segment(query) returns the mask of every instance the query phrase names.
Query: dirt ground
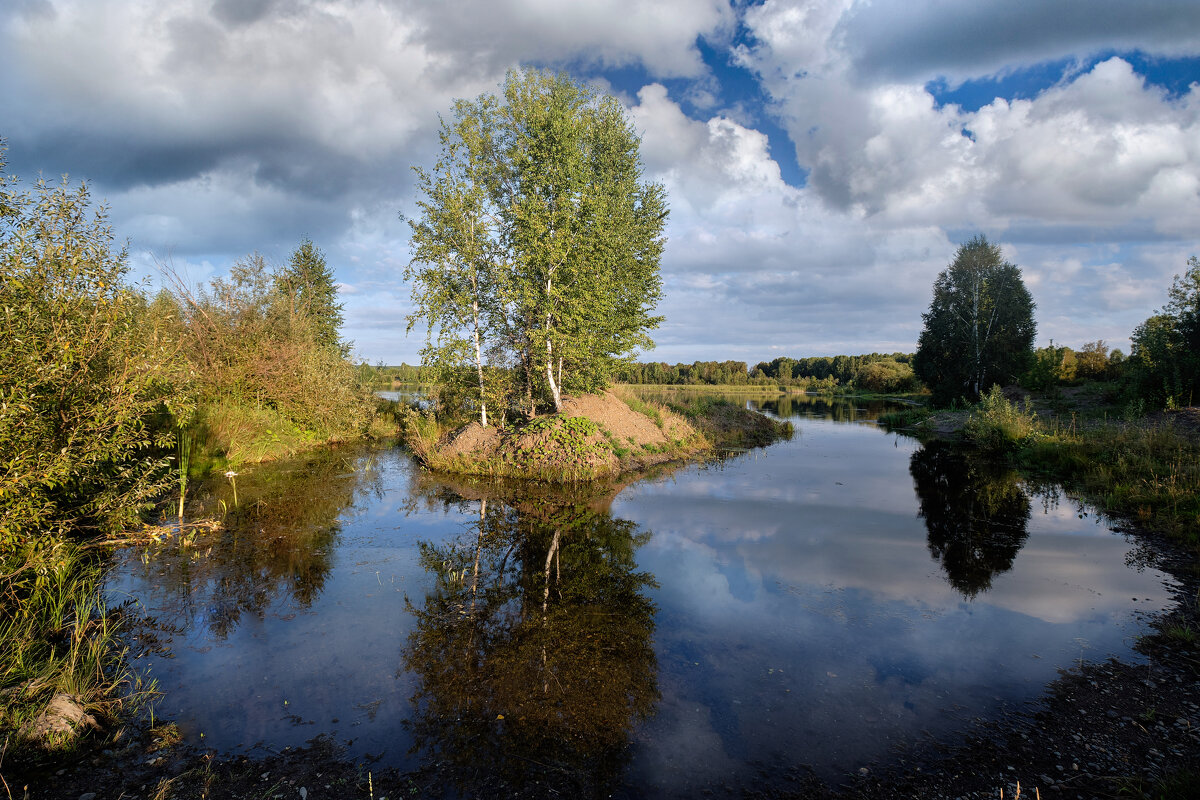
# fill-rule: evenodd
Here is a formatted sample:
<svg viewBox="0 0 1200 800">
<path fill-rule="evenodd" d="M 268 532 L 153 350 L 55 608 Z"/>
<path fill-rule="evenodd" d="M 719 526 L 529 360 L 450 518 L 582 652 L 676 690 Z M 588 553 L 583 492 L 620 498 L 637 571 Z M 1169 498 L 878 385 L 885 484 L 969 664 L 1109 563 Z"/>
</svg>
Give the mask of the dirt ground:
<svg viewBox="0 0 1200 800">
<path fill-rule="evenodd" d="M 553 472 L 557 467 L 567 471 L 583 468 L 599 475 L 615 475 L 639 469 L 686 455 L 689 449 L 679 444 L 696 440 L 696 430 L 682 417 L 664 408 L 658 408 L 658 420 L 634 410 L 615 393 L 607 391 L 603 393 L 564 398 L 561 418 L 585 418 L 598 426 L 599 432 L 589 435 L 578 452 L 565 452 L 549 430 L 535 425 L 515 426 L 503 431 L 473 422 L 449 434 L 437 446 L 437 458 L 461 463 L 482 462 L 496 458 L 519 463 L 528 463 L 542 470 Z M 615 446 L 626 452 L 619 455 L 613 450 Z"/>
</svg>

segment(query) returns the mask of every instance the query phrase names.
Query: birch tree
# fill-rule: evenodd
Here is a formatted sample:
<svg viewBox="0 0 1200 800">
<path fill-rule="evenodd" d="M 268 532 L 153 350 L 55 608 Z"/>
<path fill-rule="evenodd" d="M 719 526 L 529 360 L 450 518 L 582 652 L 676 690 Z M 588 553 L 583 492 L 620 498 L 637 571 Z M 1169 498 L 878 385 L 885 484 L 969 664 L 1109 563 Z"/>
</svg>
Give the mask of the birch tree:
<svg viewBox="0 0 1200 800">
<path fill-rule="evenodd" d="M 1030 365 L 1036 328 L 1033 316 L 1034 303 L 1022 280 L 1019 268 L 1003 260 L 999 247 L 980 235 L 961 245 L 949 267 L 938 275 L 933 288 L 934 295 L 928 312 L 923 315 L 924 325 L 913 362 L 914 372 L 933 392 L 935 404 L 944 404 L 960 398 L 975 401 L 995 383 L 1013 383 Z"/>
<path fill-rule="evenodd" d="M 503 266 L 499 243 L 499 218 L 490 202 L 487 170 L 491 145 L 486 129 L 493 117 L 494 103 L 482 98 L 478 103 L 456 102 L 456 120 L 442 123 L 440 134 L 442 155 L 431 172 L 417 167 L 417 188 L 423 197 L 417 203 L 420 215 L 411 221 L 413 256 L 404 277 L 411 282 L 414 313 L 408 317 L 409 332 L 423 318 L 428 324 L 427 342 L 422 354 L 423 362 L 439 367 L 442 375 L 460 366 L 463 352 L 472 352 L 477 384 L 480 425 L 488 427 L 487 388 L 484 365 L 484 349 L 493 319 L 500 311 L 495 302 L 495 282 Z"/>
<path fill-rule="evenodd" d="M 533 414 L 536 398 L 545 397 L 561 410 L 563 393 L 599 390 L 636 349 L 653 346 L 648 334 L 662 319 L 651 314 L 662 292 L 659 268 L 667 210 L 664 187 L 643 180 L 638 137 L 617 100 L 563 77 L 534 70 L 509 73 L 501 97 L 489 95 L 455 104 L 454 120 L 442 126 L 442 157 L 431 174 L 418 170 L 420 218 L 413 221 L 414 258 L 408 274 L 414 279 L 414 321 L 429 321 L 431 356 L 454 342 L 470 327 L 483 398 L 485 358 L 518 374 L 526 412 Z"/>
</svg>

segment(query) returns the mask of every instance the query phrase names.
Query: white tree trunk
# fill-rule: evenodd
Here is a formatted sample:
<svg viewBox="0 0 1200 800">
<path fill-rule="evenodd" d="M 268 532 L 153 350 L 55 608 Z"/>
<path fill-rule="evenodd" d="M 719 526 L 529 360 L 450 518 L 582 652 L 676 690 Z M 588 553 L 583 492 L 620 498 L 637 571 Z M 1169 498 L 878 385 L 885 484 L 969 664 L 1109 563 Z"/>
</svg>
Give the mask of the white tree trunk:
<svg viewBox="0 0 1200 800">
<path fill-rule="evenodd" d="M 547 358 L 545 367 L 546 377 L 550 388 L 554 403 L 556 412 L 562 412 L 562 401 L 560 388 L 555 378 L 553 366 L 553 356 L 551 343 L 548 338 L 547 343 Z"/>
<path fill-rule="evenodd" d="M 488 427 L 487 410 L 485 396 L 485 387 L 484 372 L 482 366 L 481 344 L 479 330 L 479 306 L 478 299 L 473 300 L 474 325 L 473 334 L 474 338 L 475 352 L 477 370 L 480 393 L 480 402 L 481 424 L 484 428 Z"/>
</svg>

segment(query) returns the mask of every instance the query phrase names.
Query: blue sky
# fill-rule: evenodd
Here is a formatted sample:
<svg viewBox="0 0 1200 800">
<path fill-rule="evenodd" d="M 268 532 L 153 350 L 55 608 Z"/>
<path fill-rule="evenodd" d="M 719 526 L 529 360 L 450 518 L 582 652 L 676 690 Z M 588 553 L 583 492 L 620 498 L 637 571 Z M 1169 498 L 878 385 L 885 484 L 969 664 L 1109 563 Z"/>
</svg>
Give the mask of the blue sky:
<svg viewBox="0 0 1200 800">
<path fill-rule="evenodd" d="M 1022 269 L 1038 307 L 1039 340 L 1077 345 L 1100 338 L 1127 350 L 1130 330 L 1163 304 L 1170 281 L 1200 249 L 1200 8 L 1193 0 L 1051 0 L 1021 4 L 996 0 L 765 0 L 581 0 L 556 5 L 534 0 L 12 0 L 0 24 L 0 136 L 8 140 L 8 171 L 26 180 L 69 173 L 107 204 L 116 235 L 129 242 L 134 273 L 154 278 L 163 263 L 195 283 L 217 277 L 254 250 L 281 262 L 305 235 L 322 247 L 342 286 L 347 335 L 369 362 L 416 361 L 421 338 L 406 335 L 408 234 L 398 215 L 413 210 L 412 166 L 432 163 L 439 115 L 456 99 L 495 90 L 509 68 L 532 65 L 563 69 L 620 96 L 642 136 L 647 177 L 666 184 L 671 202 L 658 346 L 648 357 L 662 360 L 743 359 L 914 349 L 933 280 L 965 238 L 984 232 Z"/>
</svg>

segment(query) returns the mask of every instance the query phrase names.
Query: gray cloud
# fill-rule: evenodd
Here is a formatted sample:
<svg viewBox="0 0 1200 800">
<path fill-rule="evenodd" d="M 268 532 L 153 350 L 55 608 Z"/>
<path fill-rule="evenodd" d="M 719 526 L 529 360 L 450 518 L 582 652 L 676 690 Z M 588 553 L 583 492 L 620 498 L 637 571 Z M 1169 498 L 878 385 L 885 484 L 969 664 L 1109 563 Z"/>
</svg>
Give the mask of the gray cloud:
<svg viewBox="0 0 1200 800">
<path fill-rule="evenodd" d="M 1158 55 L 1194 55 L 1200 48 L 1200 5 L 1190 0 L 1167 0 L 1133 3 L 1123 0 L 1047 0 L 1018 6 L 997 0 L 915 3 L 904 0 L 873 0 L 869 6 L 859 5 L 842 19 L 834 35 L 841 38 L 861 80 L 910 80 L 920 82 L 938 76 L 960 79 L 1002 73 L 1017 67 L 1074 55 L 1081 58 L 1102 52 L 1137 50 Z"/>
<path fill-rule="evenodd" d="M 396 211 L 413 209 L 411 166 L 433 160 L 439 116 L 453 100 L 495 90 L 506 69 L 524 62 L 567 67 L 584 78 L 598 67 L 634 66 L 675 88 L 652 83 L 626 99 L 642 139 L 647 174 L 669 188 L 671 213 L 658 356 L 669 361 L 913 348 L 934 278 L 962 239 L 984 230 L 1025 270 L 1039 307 L 1041 337 L 1076 343 L 1096 338 L 1121 340 L 1163 300 L 1166 286 L 1198 246 L 1194 220 L 1200 217 L 1200 94 L 1167 97 L 1119 59 L 1099 64 L 1028 100 L 996 102 L 971 113 L 934 104 L 924 81 L 986 76 L 1041 60 L 1136 47 L 1150 54 L 1200 54 L 1195 3 L 1045 3 L 1013 15 L 1008 4 L 836 0 L 732 5 L 722 0 L 589 0 L 550 7 L 538 0 L 438 3 L 409 0 L 159 0 L 21 0 L 0 25 L 0 135 L 9 138 L 9 172 L 88 179 L 97 198 L 107 200 L 118 237 L 130 237 L 137 269 L 149 269 L 148 252 L 210 277 L 253 249 L 279 260 L 306 234 L 323 246 L 346 292 L 347 332 L 369 360 L 415 361 L 420 339 L 402 335 L 409 296 L 399 277 L 408 258 L 407 232 Z M 811 178 L 803 189 L 784 184 L 765 137 L 737 106 L 689 119 L 679 101 L 718 110 L 719 80 L 701 61 L 696 41 L 727 42 L 739 16 L 757 39 L 735 57 L 758 76 Z"/>
</svg>

